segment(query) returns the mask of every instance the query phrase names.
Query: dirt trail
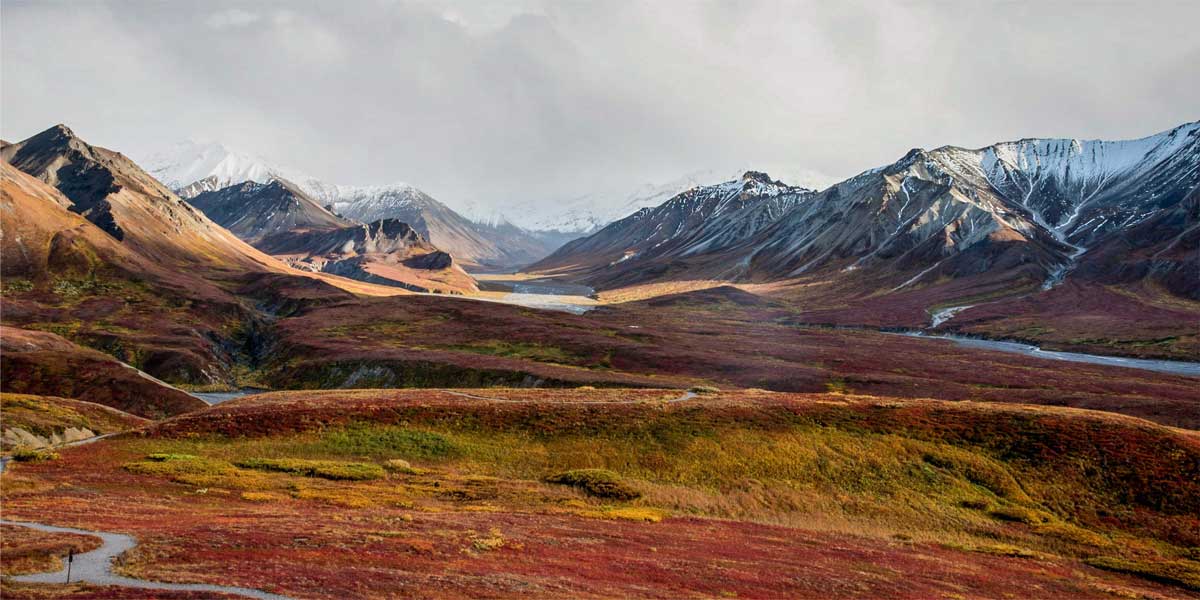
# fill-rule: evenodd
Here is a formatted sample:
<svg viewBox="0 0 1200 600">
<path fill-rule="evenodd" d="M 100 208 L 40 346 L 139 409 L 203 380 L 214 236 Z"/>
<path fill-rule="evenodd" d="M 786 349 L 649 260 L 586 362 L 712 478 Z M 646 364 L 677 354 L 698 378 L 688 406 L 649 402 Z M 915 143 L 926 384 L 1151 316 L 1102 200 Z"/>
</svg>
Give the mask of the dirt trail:
<svg viewBox="0 0 1200 600">
<path fill-rule="evenodd" d="M 71 568 L 71 581 L 155 590 L 196 591 L 233 594 L 267 600 L 290 600 L 289 597 L 249 588 L 204 584 L 186 584 L 159 582 L 133 578 L 112 574 L 112 564 L 115 558 L 136 546 L 136 538 L 123 534 L 54 526 L 31 522 L 0 520 L 0 524 L 24 527 L 49 532 L 82 534 L 98 537 L 104 542 L 101 547 L 92 551 L 75 555 Z M 67 570 L 65 565 L 60 571 L 10 577 L 13 581 L 33 583 L 66 583 Z"/>
</svg>

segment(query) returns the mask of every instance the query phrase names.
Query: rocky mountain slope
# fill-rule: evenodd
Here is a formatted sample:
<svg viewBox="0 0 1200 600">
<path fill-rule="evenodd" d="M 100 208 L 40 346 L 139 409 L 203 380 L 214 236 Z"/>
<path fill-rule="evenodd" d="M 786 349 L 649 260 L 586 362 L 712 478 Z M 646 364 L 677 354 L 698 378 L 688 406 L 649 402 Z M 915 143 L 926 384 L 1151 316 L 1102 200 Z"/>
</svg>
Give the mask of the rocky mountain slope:
<svg viewBox="0 0 1200 600">
<path fill-rule="evenodd" d="M 604 286 L 606 282 L 619 282 L 629 270 L 642 271 L 636 277 L 648 279 L 664 275 L 672 268 L 669 263 L 651 264 L 654 257 L 667 256 L 674 252 L 685 256 L 736 244 L 752 236 L 798 203 L 815 194 L 811 189 L 790 186 L 771 179 L 767 174 L 750 171 L 738 179 L 715 185 L 695 187 L 656 207 L 644 208 L 625 218 L 609 225 L 593 235 L 570 242 L 550 256 L 532 266 L 530 270 L 552 273 L 563 272 L 577 276 L 581 274 L 588 283 Z"/>
<path fill-rule="evenodd" d="M 0 152 L 4 161 L 56 188 L 70 201 L 69 210 L 80 215 L 141 256 L 161 265 L 215 265 L 255 270 L 280 269 L 282 265 L 252 248 L 187 204 L 122 154 L 88 144 L 63 125 L 57 125 L 24 141 L 7 145 Z"/>
<path fill-rule="evenodd" d="M 966 276 L 1004 277 L 1011 287 L 1054 287 L 1073 271 L 1096 276 L 1092 261 L 1111 253 L 1100 250 L 1115 239 L 1138 245 L 1181 239 L 1173 248 L 1138 267 L 1141 274 L 1179 283 L 1179 272 L 1197 259 L 1180 251 L 1188 230 L 1184 200 L 1200 182 L 1200 124 L 1191 123 L 1157 135 L 1132 141 L 1022 140 L 971 150 L 954 147 L 912 151 L 895 163 L 866 172 L 818 193 L 789 193 L 786 206 L 779 206 L 779 193 L 770 187 L 741 192 L 741 211 L 708 214 L 704 209 L 721 192 L 684 193 L 656 210 L 642 211 L 565 247 L 530 269 L 561 272 L 602 288 L 666 279 L 709 278 L 751 282 L 834 276 L 859 280 L 871 292 L 894 293 Z M 664 219 L 663 213 L 691 211 L 703 217 L 695 221 Z M 1137 226 L 1161 219 L 1174 225 L 1151 231 Z M 1192 298 L 1200 297 L 1200 285 L 1179 291 Z"/>
<path fill-rule="evenodd" d="M 212 191 L 202 192 L 190 198 L 188 202 L 205 213 L 210 219 L 229 230 L 240 238 L 252 244 L 261 239 L 275 234 L 296 230 L 326 230 L 354 226 L 354 222 L 336 215 L 323 207 L 292 183 L 281 179 L 273 179 L 266 183 L 248 181 Z"/>
</svg>

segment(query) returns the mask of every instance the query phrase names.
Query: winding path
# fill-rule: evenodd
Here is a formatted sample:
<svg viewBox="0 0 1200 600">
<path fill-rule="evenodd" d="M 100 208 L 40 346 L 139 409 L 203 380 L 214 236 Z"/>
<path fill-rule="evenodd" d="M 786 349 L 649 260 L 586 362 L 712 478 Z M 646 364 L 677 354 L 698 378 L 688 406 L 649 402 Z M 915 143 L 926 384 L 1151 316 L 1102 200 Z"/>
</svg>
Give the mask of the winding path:
<svg viewBox="0 0 1200 600">
<path fill-rule="evenodd" d="M 80 534 L 98 537 L 104 542 L 99 549 L 75 555 L 71 568 L 71 581 L 145 589 L 183 591 L 197 591 L 233 594 L 267 600 L 290 600 L 289 597 L 249 588 L 208 584 L 187 584 L 158 582 L 116 575 L 112 570 L 113 562 L 116 557 L 136 546 L 136 539 L 130 535 L 48 525 L 31 522 L 12 521 L 0 519 L 0 524 L 24 527 L 47 532 Z M 60 571 L 10 577 L 13 581 L 35 583 L 66 583 L 67 570 L 65 565 Z"/>
</svg>

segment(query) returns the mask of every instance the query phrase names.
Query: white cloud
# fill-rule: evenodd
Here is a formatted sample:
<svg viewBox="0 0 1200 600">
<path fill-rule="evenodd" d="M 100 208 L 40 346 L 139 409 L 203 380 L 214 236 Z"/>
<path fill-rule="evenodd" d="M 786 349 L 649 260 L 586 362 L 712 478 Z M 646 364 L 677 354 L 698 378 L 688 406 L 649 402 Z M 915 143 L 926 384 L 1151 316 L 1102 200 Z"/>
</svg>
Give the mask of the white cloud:
<svg viewBox="0 0 1200 600">
<path fill-rule="evenodd" d="M 237 8 L 230 8 L 210 14 L 205 20 L 205 24 L 210 27 L 217 30 L 246 27 L 259 21 L 261 18 L 260 14 Z"/>
<path fill-rule="evenodd" d="M 1145 135 L 1197 118 L 1195 98 L 1200 96 L 1200 42 L 1191 25 L 1200 20 L 1200 3 L 976 4 L 967 12 L 937 2 L 857 3 L 695 0 L 564 2 L 556 0 L 418 1 L 218 0 L 167 3 L 154 0 L 99 0 L 90 3 L 6 2 L 2 27 L 2 132 L 6 140 L 31 134 L 63 121 L 83 135 L 131 155 L 199 133 L 333 181 L 364 184 L 409 181 L 450 202 L 554 201 L 593 190 L 624 189 L 707 169 L 722 174 L 755 167 L 781 179 L 821 179 L 805 171 L 844 177 L 896 160 L 912 147 L 973 146 L 1030 136 L 1071 136 L 1112 139 Z"/>
</svg>

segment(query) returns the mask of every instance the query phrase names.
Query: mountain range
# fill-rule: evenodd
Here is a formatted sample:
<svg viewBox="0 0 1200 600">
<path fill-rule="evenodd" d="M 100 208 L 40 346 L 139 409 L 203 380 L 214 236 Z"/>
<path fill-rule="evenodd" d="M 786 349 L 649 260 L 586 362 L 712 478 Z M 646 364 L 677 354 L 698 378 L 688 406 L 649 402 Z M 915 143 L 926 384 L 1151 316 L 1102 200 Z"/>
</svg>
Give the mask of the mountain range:
<svg viewBox="0 0 1200 600">
<path fill-rule="evenodd" d="M 1199 299 L 1196 195 L 1200 177 L 1200 123 L 1189 123 L 1159 134 L 1131 141 L 1028 139 L 972 149 L 947 146 L 932 150 L 914 149 L 892 164 L 870 170 L 819 192 L 785 186 L 760 173 L 749 172 L 739 180 L 690 190 L 657 207 L 644 209 L 567 245 L 527 269 L 607 289 L 665 281 L 712 280 L 751 283 L 778 282 L 834 282 L 839 294 L 884 297 L 920 290 L 945 290 L 928 295 L 928 305 L 950 302 L 963 293 L 962 286 L 947 285 L 957 280 L 969 282 L 974 294 L 1028 293 L 1054 288 L 1069 276 L 1113 283 L 1151 280 L 1180 296 Z"/>
<path fill-rule="evenodd" d="M 264 184 L 279 180 L 305 193 L 320 205 L 358 222 L 366 223 L 383 219 L 397 219 L 410 225 L 427 240 L 450 253 L 464 265 L 481 270 L 511 270 L 542 258 L 572 236 L 553 231 L 528 231 L 500 219 L 473 221 L 413 186 L 402 183 L 370 186 L 336 185 L 285 168 L 281 168 L 247 154 L 234 151 L 215 143 L 184 142 L 151 156 L 147 161 L 148 171 L 185 199 L 207 192 L 213 192 L 248 182 Z"/>
</svg>

